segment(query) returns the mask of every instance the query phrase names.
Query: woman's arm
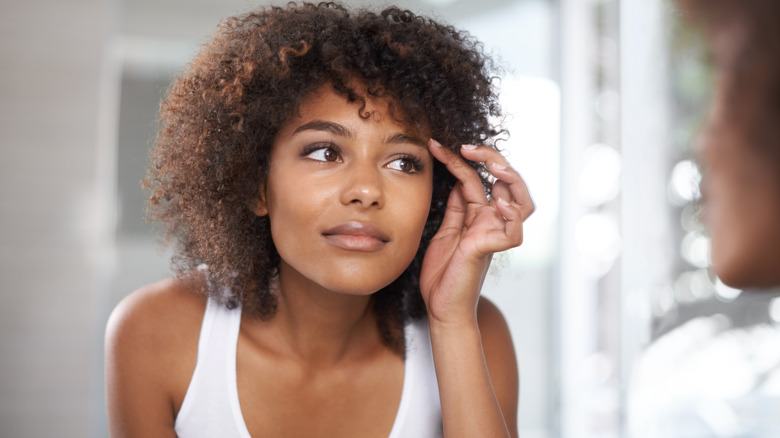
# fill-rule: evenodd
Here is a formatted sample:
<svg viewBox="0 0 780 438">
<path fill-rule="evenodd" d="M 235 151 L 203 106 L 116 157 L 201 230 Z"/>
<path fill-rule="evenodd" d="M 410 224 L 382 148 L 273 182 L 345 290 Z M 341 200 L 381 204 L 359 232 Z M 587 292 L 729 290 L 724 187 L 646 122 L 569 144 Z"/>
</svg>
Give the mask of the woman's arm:
<svg viewBox="0 0 780 438">
<path fill-rule="evenodd" d="M 459 436 L 502 437 L 506 436 L 517 437 L 517 413 L 519 382 L 515 354 L 508 328 L 503 317 L 494 305 L 483 298 L 479 304 L 475 323 L 467 326 L 449 327 L 432 324 L 431 329 L 434 357 L 441 400 L 445 436 L 449 438 Z"/>
<path fill-rule="evenodd" d="M 141 289 L 126 297 L 113 311 L 108 323 L 105 341 L 105 372 L 109 430 L 112 437 L 176 437 L 174 430 L 175 416 L 194 370 L 199 330 L 205 304 L 202 298 L 188 291 L 185 284 L 168 280 Z"/>
<path fill-rule="evenodd" d="M 478 296 L 493 253 L 521 245 L 523 236 L 522 223 L 535 209 L 524 181 L 495 149 L 484 147 L 462 147 L 462 155 L 471 160 L 485 163 L 487 168 L 497 179 L 492 192 L 492 199 L 487 200 L 479 175 L 460 157 L 432 140 L 430 144 L 431 152 L 459 181 L 451 193 L 440 229 L 430 244 L 423 263 L 420 286 L 427 307 L 442 410 L 445 437 L 517 437 L 516 417 L 518 386 L 517 368 L 510 336 L 504 319 L 493 305 Z"/>
</svg>

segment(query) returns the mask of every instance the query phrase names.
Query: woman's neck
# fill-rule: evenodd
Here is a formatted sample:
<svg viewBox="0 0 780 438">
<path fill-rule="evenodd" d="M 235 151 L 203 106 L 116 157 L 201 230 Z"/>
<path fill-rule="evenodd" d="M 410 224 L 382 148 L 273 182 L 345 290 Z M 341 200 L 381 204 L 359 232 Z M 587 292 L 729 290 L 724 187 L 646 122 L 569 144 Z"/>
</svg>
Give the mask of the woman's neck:
<svg viewBox="0 0 780 438">
<path fill-rule="evenodd" d="M 272 335 L 279 351 L 303 362 L 318 366 L 326 366 L 368 354 L 382 345 L 376 326 L 376 318 L 371 308 L 371 295 L 354 295 L 329 291 L 302 276 L 287 266 L 282 266 L 280 270 L 278 289 L 276 293 L 278 298 L 278 306 L 274 317 L 267 323 L 268 333 Z"/>
</svg>

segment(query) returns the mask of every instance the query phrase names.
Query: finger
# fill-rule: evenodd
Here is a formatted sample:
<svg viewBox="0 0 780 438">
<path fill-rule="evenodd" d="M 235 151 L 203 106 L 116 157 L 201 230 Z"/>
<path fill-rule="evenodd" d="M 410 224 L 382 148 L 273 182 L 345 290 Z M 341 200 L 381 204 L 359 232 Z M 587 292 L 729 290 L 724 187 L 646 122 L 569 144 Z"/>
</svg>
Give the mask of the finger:
<svg viewBox="0 0 780 438">
<path fill-rule="evenodd" d="M 482 145 L 477 145 L 465 144 L 461 146 L 461 153 L 469 160 L 487 163 L 495 162 L 507 167 L 511 166 L 510 164 L 499 150 L 494 147 Z"/>
<path fill-rule="evenodd" d="M 434 157 L 445 165 L 452 175 L 456 177 L 462 185 L 462 195 L 466 202 L 484 205 L 488 204 L 488 202 L 482 181 L 475 169 L 470 166 L 463 158 L 443 146 L 432 138 L 429 142 L 429 150 Z"/>
<path fill-rule="evenodd" d="M 497 199 L 501 198 L 518 208 L 521 214 L 521 220 L 524 221 L 532 214 L 535 207 L 529 195 L 528 198 L 520 202 L 516 201 L 510 189 L 510 185 L 503 181 L 497 180 L 493 186 L 491 196 L 491 205 L 496 205 Z"/>
<path fill-rule="evenodd" d="M 466 209 L 466 202 L 462 193 L 461 184 L 457 183 L 450 192 L 448 199 L 444 216 L 439 229 L 442 230 L 451 229 L 459 234 L 465 221 Z"/>
<path fill-rule="evenodd" d="M 487 168 L 491 174 L 501 181 L 507 184 L 507 188 L 511 195 L 509 196 L 502 194 L 503 197 L 516 203 L 520 208 L 524 219 L 531 215 L 535 209 L 534 203 L 531 197 L 526 183 L 517 171 L 515 171 L 500 152 L 493 148 L 485 146 L 464 145 L 460 152 L 469 160 L 485 162 Z"/>
<path fill-rule="evenodd" d="M 505 182 L 500 180 L 496 180 L 492 187 L 491 194 L 491 205 L 495 203 L 498 198 L 502 198 L 508 201 L 512 201 L 513 197 L 509 189 L 509 185 Z"/>
<path fill-rule="evenodd" d="M 508 240 L 507 244 L 511 247 L 519 246 L 523 241 L 523 222 L 527 216 L 524 215 L 520 207 L 516 204 L 501 197 L 498 197 L 495 204 L 497 209 L 505 219 L 505 225 L 504 234 Z"/>
</svg>

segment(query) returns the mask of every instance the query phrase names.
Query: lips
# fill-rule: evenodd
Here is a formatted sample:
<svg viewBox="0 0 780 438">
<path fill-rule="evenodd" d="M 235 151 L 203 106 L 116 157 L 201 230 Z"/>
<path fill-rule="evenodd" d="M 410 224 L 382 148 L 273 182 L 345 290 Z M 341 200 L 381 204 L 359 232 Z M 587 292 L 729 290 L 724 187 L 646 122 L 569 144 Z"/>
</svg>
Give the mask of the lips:
<svg viewBox="0 0 780 438">
<path fill-rule="evenodd" d="M 333 227 L 326 230 L 322 234 L 330 244 L 343 249 L 351 251 L 372 252 L 382 249 L 389 241 L 389 237 L 381 230 L 375 226 L 370 224 L 358 222 L 348 222 Z"/>
</svg>

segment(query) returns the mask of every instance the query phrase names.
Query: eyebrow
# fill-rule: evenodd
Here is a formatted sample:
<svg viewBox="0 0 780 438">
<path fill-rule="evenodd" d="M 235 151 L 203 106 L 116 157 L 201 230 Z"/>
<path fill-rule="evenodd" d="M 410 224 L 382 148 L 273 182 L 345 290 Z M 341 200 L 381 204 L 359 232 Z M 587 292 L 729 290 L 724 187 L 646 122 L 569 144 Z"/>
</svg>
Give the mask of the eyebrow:
<svg viewBox="0 0 780 438">
<path fill-rule="evenodd" d="M 326 131 L 342 137 L 352 137 L 352 133 L 346 126 L 331 122 L 319 120 L 315 120 L 304 124 L 296 128 L 293 133 L 294 134 L 307 130 Z"/>
<path fill-rule="evenodd" d="M 306 130 L 325 131 L 341 137 L 352 137 L 353 133 L 347 127 L 337 123 L 321 120 L 315 120 L 306 123 L 298 127 L 293 131 L 293 135 Z M 396 133 L 384 139 L 385 144 L 412 144 L 427 149 L 427 140 L 404 133 Z"/>
<path fill-rule="evenodd" d="M 385 143 L 392 144 L 411 144 L 427 149 L 427 142 L 421 138 L 410 135 L 403 133 L 397 133 L 385 139 Z"/>
</svg>

